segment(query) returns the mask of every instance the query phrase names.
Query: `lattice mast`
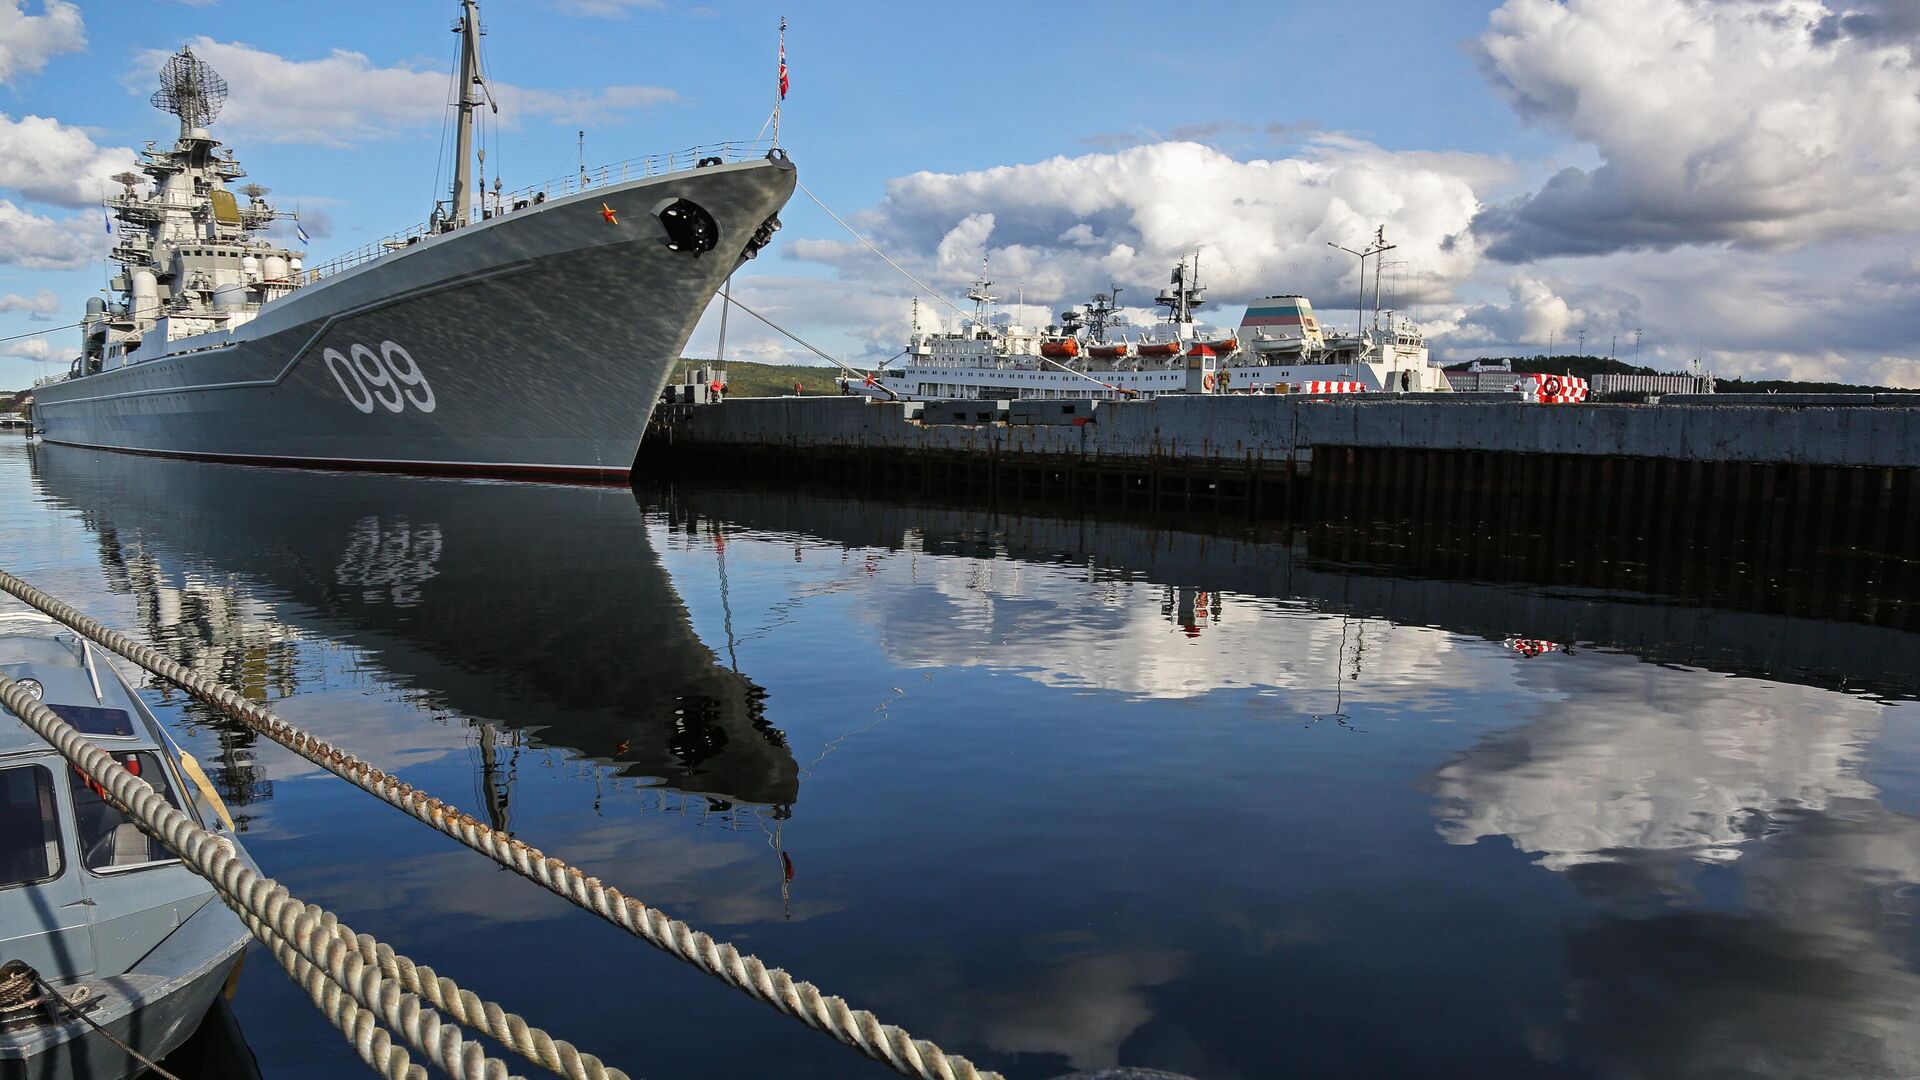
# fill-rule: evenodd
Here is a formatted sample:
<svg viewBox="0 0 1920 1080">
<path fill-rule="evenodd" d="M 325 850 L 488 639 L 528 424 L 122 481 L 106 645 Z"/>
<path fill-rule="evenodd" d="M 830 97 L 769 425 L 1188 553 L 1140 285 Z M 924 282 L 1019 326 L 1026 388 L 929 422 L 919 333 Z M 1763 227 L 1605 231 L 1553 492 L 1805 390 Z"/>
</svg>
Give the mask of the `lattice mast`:
<svg viewBox="0 0 1920 1080">
<path fill-rule="evenodd" d="M 165 64 L 160 73 L 161 88 L 150 97 L 152 104 L 163 111 L 174 114 L 180 118 L 182 140 L 190 138 L 196 129 L 207 128 L 221 111 L 229 93 L 227 83 L 210 65 L 194 56 L 190 48 L 184 47 Z"/>
</svg>

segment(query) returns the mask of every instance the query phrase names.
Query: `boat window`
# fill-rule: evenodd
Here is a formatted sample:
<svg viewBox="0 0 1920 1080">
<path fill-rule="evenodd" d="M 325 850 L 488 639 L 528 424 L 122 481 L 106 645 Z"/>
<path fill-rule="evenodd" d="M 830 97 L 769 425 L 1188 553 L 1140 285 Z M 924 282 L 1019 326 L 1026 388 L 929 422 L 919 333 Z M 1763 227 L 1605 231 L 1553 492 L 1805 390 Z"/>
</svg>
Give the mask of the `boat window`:
<svg viewBox="0 0 1920 1080">
<path fill-rule="evenodd" d="M 79 731 L 88 735 L 125 738 L 134 734 L 131 718 L 125 710 L 49 703 L 48 708 Z"/>
<path fill-rule="evenodd" d="M 83 866 L 96 872 L 111 873 L 172 861 L 174 857 L 161 843 L 145 834 L 127 817 L 107 803 L 101 790 L 77 769 L 69 768 L 69 776 Z M 109 751 L 116 762 L 162 795 L 176 809 L 180 805 L 156 754 L 150 751 L 122 752 Z"/>
<path fill-rule="evenodd" d="M 0 888 L 45 881 L 58 877 L 64 868 L 51 772 L 43 766 L 30 765 L 0 770 Z"/>
</svg>

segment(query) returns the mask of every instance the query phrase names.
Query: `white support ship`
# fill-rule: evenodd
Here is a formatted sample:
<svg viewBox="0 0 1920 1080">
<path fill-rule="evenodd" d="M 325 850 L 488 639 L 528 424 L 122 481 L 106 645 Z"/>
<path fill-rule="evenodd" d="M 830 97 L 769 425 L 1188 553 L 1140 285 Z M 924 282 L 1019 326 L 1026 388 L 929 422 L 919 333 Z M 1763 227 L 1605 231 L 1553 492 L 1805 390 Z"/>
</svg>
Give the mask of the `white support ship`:
<svg viewBox="0 0 1920 1080">
<path fill-rule="evenodd" d="M 986 398 L 990 399 L 1143 397 L 1171 393 L 1278 393 L 1447 392 L 1451 388 L 1441 368 L 1431 361 L 1423 334 L 1411 321 L 1375 311 L 1373 326 L 1346 335 L 1322 329 L 1307 298 L 1295 295 L 1265 296 L 1252 302 L 1237 330 L 1209 330 L 1195 325 L 1194 310 L 1205 302 L 1205 290 L 1197 282 L 1197 259 L 1177 265 L 1155 304 L 1167 309 L 1164 320 L 1131 339 L 1117 320 L 1117 287 L 1061 314 L 1059 322 L 1042 330 L 995 320 L 996 297 L 983 273 L 967 294 L 975 310 L 956 330 L 923 328 L 918 301 L 908 346 L 900 363 L 882 367 L 866 385 L 851 384 L 848 389 L 908 399 Z"/>
<path fill-rule="evenodd" d="M 477 2 L 461 0 L 457 151 L 450 194 L 425 225 L 316 269 L 262 233 L 283 214 L 257 185 L 231 189 L 245 171 L 208 131 L 226 96 L 225 83 L 187 49 L 166 64 L 155 105 L 180 117 L 179 137 L 170 147 L 145 151 L 141 175 L 122 174 L 123 192 L 107 201 L 115 223 L 113 296 L 88 300 L 80 352 L 68 376 L 36 387 L 33 422 L 47 441 L 101 449 L 261 463 L 392 470 L 616 479 L 628 476 L 651 410 L 692 329 L 724 280 L 769 242 L 796 181 L 793 168 L 779 149 L 726 145 L 615 166 L 507 195 L 475 183 L 474 118 L 492 100 L 479 66 Z"/>
</svg>

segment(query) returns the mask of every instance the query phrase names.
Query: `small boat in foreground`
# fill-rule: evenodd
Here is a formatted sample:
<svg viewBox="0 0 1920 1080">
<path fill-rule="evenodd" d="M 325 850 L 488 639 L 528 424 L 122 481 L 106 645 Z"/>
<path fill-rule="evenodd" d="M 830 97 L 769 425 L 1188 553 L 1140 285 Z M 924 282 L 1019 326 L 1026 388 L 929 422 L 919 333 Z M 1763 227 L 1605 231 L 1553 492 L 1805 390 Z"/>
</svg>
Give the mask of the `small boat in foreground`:
<svg viewBox="0 0 1920 1080">
<path fill-rule="evenodd" d="M 250 934 L 209 885 L 104 799 L 102 791 L 10 712 L 0 708 L 0 953 L 12 993 L 0 993 L 0 1078 L 112 1080 L 140 1075 L 146 1068 L 129 1050 L 158 1061 L 189 1038 L 236 975 Z M 37 612 L 0 612 L 0 673 L 17 682 L 173 804 L 211 831 L 231 837 L 234 829 L 225 807 L 195 760 L 180 749 L 117 672 L 84 639 Z M 39 979 L 22 979 L 20 963 L 29 966 Z"/>
</svg>

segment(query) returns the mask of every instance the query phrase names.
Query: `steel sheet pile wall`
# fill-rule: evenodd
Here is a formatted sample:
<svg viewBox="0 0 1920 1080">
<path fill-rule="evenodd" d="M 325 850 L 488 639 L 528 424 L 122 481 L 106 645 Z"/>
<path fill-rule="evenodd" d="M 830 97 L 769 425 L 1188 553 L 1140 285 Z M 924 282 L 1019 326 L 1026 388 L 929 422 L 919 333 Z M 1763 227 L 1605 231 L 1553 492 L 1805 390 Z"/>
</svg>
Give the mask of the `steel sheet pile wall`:
<svg viewBox="0 0 1920 1080">
<path fill-rule="evenodd" d="M 1741 526 L 1788 534 L 1802 515 L 1826 515 L 1803 525 L 1837 542 L 1890 544 L 1920 537 L 1920 407 L 1542 405 L 1388 397 L 1306 401 L 1277 396 L 1195 396 L 1099 403 L 1096 422 L 1084 424 L 919 423 L 916 404 L 871 403 L 859 398 L 737 399 L 716 407 L 663 407 L 642 455 L 684 477 L 716 469 L 910 492 L 1003 495 L 1149 510 L 1185 508 L 1277 517 L 1325 516 L 1364 509 L 1425 514 L 1496 512 L 1616 520 L 1739 511 Z"/>
</svg>

